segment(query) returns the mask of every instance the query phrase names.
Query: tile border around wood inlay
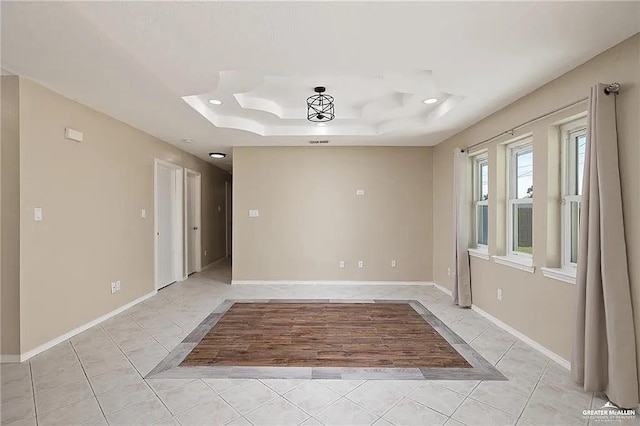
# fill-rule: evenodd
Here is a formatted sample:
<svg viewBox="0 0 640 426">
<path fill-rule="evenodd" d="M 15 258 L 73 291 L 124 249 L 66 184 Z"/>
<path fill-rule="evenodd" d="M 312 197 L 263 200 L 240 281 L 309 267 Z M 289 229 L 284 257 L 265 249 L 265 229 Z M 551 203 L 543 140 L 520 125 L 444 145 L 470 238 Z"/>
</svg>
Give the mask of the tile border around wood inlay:
<svg viewBox="0 0 640 426">
<path fill-rule="evenodd" d="M 152 370 L 147 374 L 146 379 L 187 379 L 210 378 L 299 379 L 375 380 L 483 380 L 506 381 L 506 377 L 436 316 L 417 300 L 341 299 L 226 299 L 210 314 Z M 430 325 L 470 364 L 472 368 L 364 368 L 342 367 L 292 367 L 202 366 L 181 367 L 180 364 L 231 307 L 237 303 L 387 303 L 409 304 Z"/>
</svg>

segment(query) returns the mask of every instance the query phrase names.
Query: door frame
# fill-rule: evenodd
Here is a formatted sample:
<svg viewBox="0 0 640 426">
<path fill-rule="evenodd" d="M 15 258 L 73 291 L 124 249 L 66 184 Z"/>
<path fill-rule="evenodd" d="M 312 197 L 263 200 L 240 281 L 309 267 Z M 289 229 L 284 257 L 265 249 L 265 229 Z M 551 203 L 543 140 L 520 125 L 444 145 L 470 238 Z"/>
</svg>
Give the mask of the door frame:
<svg viewBox="0 0 640 426">
<path fill-rule="evenodd" d="M 229 200 L 230 196 L 232 196 L 232 185 L 230 181 L 225 181 L 225 254 L 228 259 L 231 255 L 232 248 L 230 250 L 232 231 L 230 224 L 230 220 L 232 219 L 232 205 L 230 205 Z"/>
<path fill-rule="evenodd" d="M 188 224 L 187 215 L 188 201 L 187 180 L 189 176 L 195 177 L 195 184 L 196 192 L 195 207 L 196 225 L 199 231 L 195 242 L 196 247 L 195 251 L 196 259 L 196 268 L 195 272 L 201 272 L 202 268 L 202 232 L 201 209 L 201 173 L 187 168 L 184 169 L 185 175 L 183 192 L 184 194 L 184 232 L 184 269 L 183 273 L 186 278 L 189 274 L 188 267 L 189 263 L 188 242 Z"/>
<path fill-rule="evenodd" d="M 174 239 L 175 243 L 173 248 L 174 258 L 174 270 L 176 274 L 176 281 L 181 281 L 185 279 L 184 273 L 185 269 L 184 262 L 184 229 L 183 225 L 184 221 L 184 171 L 182 167 L 173 163 L 156 158 L 154 160 L 154 172 L 153 176 L 154 182 L 154 287 L 157 291 L 161 288 L 158 283 L 158 187 L 157 176 L 159 167 L 167 168 L 173 171 L 176 179 L 175 190 L 175 219 L 172 227 L 174 231 Z"/>
</svg>

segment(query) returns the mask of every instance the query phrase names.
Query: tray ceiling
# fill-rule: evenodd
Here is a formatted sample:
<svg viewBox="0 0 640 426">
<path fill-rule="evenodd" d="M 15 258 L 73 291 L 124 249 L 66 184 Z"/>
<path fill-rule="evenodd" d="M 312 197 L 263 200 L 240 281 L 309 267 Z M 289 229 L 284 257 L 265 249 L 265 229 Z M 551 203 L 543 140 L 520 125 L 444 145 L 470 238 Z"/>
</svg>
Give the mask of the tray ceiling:
<svg viewBox="0 0 640 426">
<path fill-rule="evenodd" d="M 316 135 L 326 135 L 330 145 L 357 145 L 432 146 L 640 31 L 640 2 L 383 2 L 2 2 L 1 30 L 2 56 L 0 66 L 7 71 L 27 78 L 140 129 L 209 161 L 208 151 L 232 151 L 233 146 L 252 145 L 268 146 L 305 145 Z M 321 129 L 304 122 L 305 100 L 315 85 L 324 85 L 336 99 L 336 121 Z M 224 97 L 222 108 L 216 109 L 202 102 L 212 95 Z M 422 96 L 437 96 L 441 102 L 430 106 L 418 105 Z M 231 154 L 222 162 L 214 162 L 230 170 Z"/>
</svg>

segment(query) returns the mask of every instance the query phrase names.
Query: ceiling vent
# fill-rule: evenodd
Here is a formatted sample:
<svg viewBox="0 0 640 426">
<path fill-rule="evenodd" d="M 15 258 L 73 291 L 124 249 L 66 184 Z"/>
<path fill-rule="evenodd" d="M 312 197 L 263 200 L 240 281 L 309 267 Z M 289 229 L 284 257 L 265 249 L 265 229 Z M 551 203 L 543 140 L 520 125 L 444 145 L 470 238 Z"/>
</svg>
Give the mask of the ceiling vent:
<svg viewBox="0 0 640 426">
<path fill-rule="evenodd" d="M 308 142 L 311 144 L 327 144 L 330 142 L 327 140 L 312 140 Z"/>
</svg>

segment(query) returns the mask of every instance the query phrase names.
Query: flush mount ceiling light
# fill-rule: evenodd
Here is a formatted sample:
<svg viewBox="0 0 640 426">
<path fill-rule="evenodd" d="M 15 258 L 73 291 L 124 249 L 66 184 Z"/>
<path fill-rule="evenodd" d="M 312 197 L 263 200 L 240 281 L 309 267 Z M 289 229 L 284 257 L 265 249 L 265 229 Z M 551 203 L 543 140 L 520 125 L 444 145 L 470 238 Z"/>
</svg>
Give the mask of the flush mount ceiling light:
<svg viewBox="0 0 640 426">
<path fill-rule="evenodd" d="M 319 86 L 314 88 L 314 90 L 317 94 L 307 98 L 307 102 L 308 112 L 307 117 L 309 121 L 318 123 L 322 122 L 322 123 L 330 121 L 335 118 L 334 109 L 334 99 L 332 96 L 323 94 L 326 90 L 325 87 Z"/>
<path fill-rule="evenodd" d="M 223 102 L 217 99 L 210 99 L 209 102 L 210 103 L 214 105 L 222 105 L 223 103 Z"/>
<path fill-rule="evenodd" d="M 437 102 L 439 100 L 435 98 L 427 98 L 429 99 L 424 99 L 422 102 L 425 104 L 433 104 Z"/>
<path fill-rule="evenodd" d="M 221 159 L 226 157 L 226 154 L 224 153 L 216 152 L 209 153 L 209 155 L 212 158 L 217 159 Z"/>
</svg>

